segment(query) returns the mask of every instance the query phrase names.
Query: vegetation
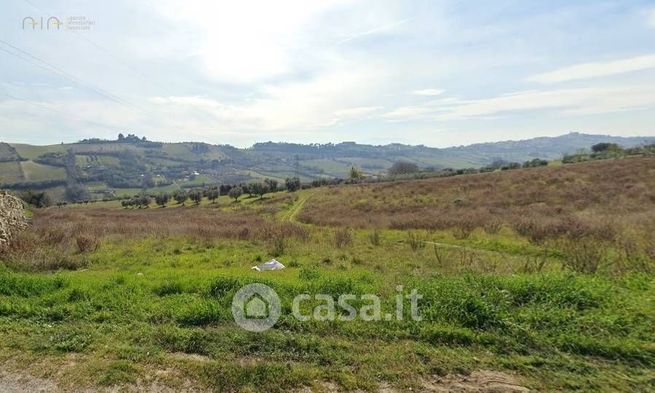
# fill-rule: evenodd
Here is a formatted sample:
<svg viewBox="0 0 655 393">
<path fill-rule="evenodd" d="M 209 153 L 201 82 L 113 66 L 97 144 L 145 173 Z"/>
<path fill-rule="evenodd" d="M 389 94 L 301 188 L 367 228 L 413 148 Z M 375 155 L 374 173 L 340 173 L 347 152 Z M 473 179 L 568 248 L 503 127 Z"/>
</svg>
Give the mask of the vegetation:
<svg viewBox="0 0 655 393">
<path fill-rule="evenodd" d="M 394 175 L 403 175 L 417 173 L 419 170 L 418 166 L 414 163 L 400 161 L 396 162 L 389 168 L 388 173 L 393 176 Z"/>
<path fill-rule="evenodd" d="M 306 203 L 306 207 L 299 215 L 300 220 L 311 224 L 367 228 L 453 230 L 460 238 L 465 239 L 478 229 L 492 233 L 498 231 L 499 226 L 509 228 L 536 244 L 560 244 L 569 240 L 577 247 L 583 243 L 590 251 L 581 255 L 606 269 L 626 269 L 626 264 L 636 268 L 640 262 L 654 257 L 653 238 L 643 234 L 654 233 L 655 178 L 652 174 L 655 167 L 655 158 L 637 158 L 617 161 L 599 161 L 571 166 L 527 169 L 468 176 L 430 179 L 412 182 L 398 182 L 340 187 L 318 194 Z"/>
<path fill-rule="evenodd" d="M 21 193 L 20 198 L 27 203 L 37 208 L 42 208 L 47 207 L 52 205 L 52 201 L 49 195 L 45 192 L 37 192 L 29 190 Z"/>
<path fill-rule="evenodd" d="M 124 200 L 125 210 L 115 201 L 35 209 L 31 226 L 0 252 L 0 354 L 28 371 L 52 378 L 69 387 L 129 385 L 154 380 L 181 390 L 180 381 L 192 381 L 194 386 L 221 391 L 289 391 L 307 386 L 325 390 L 327 382 L 343 389 L 372 391 L 388 385 L 402 391 L 419 390 L 442 376 L 491 369 L 517 375 L 520 384 L 539 391 L 647 391 L 652 387 L 655 365 L 655 227 L 655 175 L 655 158 L 642 157 L 418 180 L 333 186 L 268 194 L 264 197 L 244 198 L 241 186 L 216 188 L 220 195 L 213 200 L 208 190 L 177 191 L 173 198 L 181 205 L 196 191 L 201 197 L 194 206 L 158 209 L 146 193 Z M 296 294 L 377 294 L 384 310 L 395 310 L 397 285 L 416 290 L 424 297 L 418 302 L 423 320 L 337 321 L 298 321 L 288 312 Z M 284 313 L 273 329 L 251 334 L 234 324 L 231 313 L 232 296 L 243 284 L 261 282 L 277 290 Z M 287 270 L 256 273 L 249 268 L 272 257 L 280 258 Z M 40 371 L 46 362 L 58 373 Z"/>
<path fill-rule="evenodd" d="M 243 191 L 241 187 L 237 186 L 230 189 L 228 193 L 228 196 L 236 201 L 237 201 L 239 197 L 243 194 Z"/>
<path fill-rule="evenodd" d="M 516 142 L 505 142 L 439 149 L 422 146 L 389 145 L 385 146 L 372 146 L 353 143 L 303 145 L 280 143 L 259 143 L 247 149 L 193 142 L 185 143 L 167 143 L 153 142 L 129 132 L 123 132 L 114 140 L 87 139 L 76 143 L 39 146 L 0 143 L 0 187 L 17 191 L 36 190 L 49 192 L 54 201 L 81 202 L 88 200 L 116 199 L 144 191 L 153 197 L 162 192 L 171 193 L 178 189 L 203 189 L 220 184 L 241 185 L 243 191 L 250 194 L 248 184 L 275 181 L 267 185 L 274 192 L 282 182 L 287 186 L 285 179 L 297 179 L 304 185 L 332 183 L 344 178 L 359 182 L 382 178 L 388 174 L 395 178 L 427 177 L 518 168 L 544 165 L 547 160 L 560 159 L 562 155 L 595 145 L 622 146 L 625 151 L 655 140 L 647 137 L 625 138 L 573 133 L 554 138 L 540 138 Z M 598 156 L 610 156 L 617 153 L 605 151 L 586 153 Z M 567 160 L 587 159 L 587 157 L 572 155 Z M 291 182 L 291 188 L 300 189 L 298 183 Z M 67 192 L 62 192 L 61 186 L 67 186 Z M 224 195 L 230 190 L 221 190 L 220 195 Z"/>
</svg>

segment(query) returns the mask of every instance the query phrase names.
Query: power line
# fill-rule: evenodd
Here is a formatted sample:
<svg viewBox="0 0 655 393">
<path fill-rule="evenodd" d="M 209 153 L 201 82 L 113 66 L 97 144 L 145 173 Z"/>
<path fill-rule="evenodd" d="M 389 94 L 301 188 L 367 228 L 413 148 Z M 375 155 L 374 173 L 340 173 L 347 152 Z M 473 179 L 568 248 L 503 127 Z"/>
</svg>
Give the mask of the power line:
<svg viewBox="0 0 655 393">
<path fill-rule="evenodd" d="M 69 73 L 34 55 L 6 41 L 0 39 L 0 43 L 11 48 L 18 53 L 7 50 L 0 47 L 2 51 L 18 58 L 31 64 L 55 73 L 74 83 L 90 90 L 120 105 L 127 106 L 135 106 L 130 103 L 104 90 L 87 84 L 77 78 Z"/>
<path fill-rule="evenodd" d="M 116 55 L 109 50 L 78 31 L 74 30 L 71 30 L 74 34 L 87 42 L 98 50 L 104 53 L 114 60 L 114 61 L 130 70 L 144 80 L 166 91 L 168 95 L 172 95 L 168 87 L 154 80 L 150 79 L 147 75 L 135 68 L 120 57 Z M 34 4 L 28 0 L 23 0 L 28 4 L 34 9 L 47 14 L 51 13 L 39 7 Z"/>
<path fill-rule="evenodd" d="M 25 102 L 31 105 L 47 109 L 49 111 L 57 112 L 66 116 L 68 116 L 78 120 L 78 121 L 85 122 L 92 125 L 112 131 L 116 131 L 116 127 L 113 127 L 90 120 L 86 119 L 83 119 L 76 115 L 68 113 L 58 109 L 33 100 L 27 99 L 23 99 L 15 96 L 7 92 L 0 92 L 0 94 L 11 99 L 21 102 Z"/>
</svg>

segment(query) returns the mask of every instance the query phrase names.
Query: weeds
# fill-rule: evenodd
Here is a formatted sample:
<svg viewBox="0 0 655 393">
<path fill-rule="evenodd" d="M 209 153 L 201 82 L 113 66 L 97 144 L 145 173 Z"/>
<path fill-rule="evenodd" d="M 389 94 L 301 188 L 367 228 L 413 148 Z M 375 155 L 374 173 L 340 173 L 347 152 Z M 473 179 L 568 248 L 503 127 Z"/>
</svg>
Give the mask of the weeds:
<svg viewBox="0 0 655 393">
<path fill-rule="evenodd" d="M 99 239 L 89 236 L 81 235 L 75 238 L 76 242 L 77 248 L 80 253 L 86 253 L 95 251 L 99 245 Z"/>
<path fill-rule="evenodd" d="M 415 252 L 425 247 L 425 240 L 423 236 L 416 232 L 409 231 L 411 232 L 407 232 L 407 242 L 410 246 L 411 250 Z"/>
<path fill-rule="evenodd" d="M 337 248 L 343 248 L 349 246 L 353 243 L 353 238 L 352 231 L 348 228 L 339 228 L 334 231 L 334 243 Z"/>
<path fill-rule="evenodd" d="M 374 246 L 380 246 L 381 243 L 380 234 L 379 230 L 375 229 L 369 235 L 369 242 Z"/>
</svg>

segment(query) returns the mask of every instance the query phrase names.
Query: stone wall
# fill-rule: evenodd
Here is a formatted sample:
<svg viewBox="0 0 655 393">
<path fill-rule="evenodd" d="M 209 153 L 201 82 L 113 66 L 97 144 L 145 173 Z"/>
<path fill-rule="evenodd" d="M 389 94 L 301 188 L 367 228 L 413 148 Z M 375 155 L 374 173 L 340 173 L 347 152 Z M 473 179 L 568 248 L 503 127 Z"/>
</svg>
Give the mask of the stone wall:
<svg viewBox="0 0 655 393">
<path fill-rule="evenodd" d="M 5 191 L 0 191 L 0 247 L 4 246 L 16 233 L 27 226 L 27 220 L 24 214 L 24 206 L 21 200 L 13 196 L 9 195 Z"/>
</svg>

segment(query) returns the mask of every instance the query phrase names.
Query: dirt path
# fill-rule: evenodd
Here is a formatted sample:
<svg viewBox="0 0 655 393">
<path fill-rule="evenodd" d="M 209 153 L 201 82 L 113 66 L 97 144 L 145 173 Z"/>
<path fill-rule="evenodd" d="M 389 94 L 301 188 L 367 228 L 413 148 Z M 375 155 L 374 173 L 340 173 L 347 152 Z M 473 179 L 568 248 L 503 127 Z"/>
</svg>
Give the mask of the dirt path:
<svg viewBox="0 0 655 393">
<path fill-rule="evenodd" d="M 302 209 L 307 200 L 317 191 L 311 191 L 300 197 L 299 198 L 286 214 L 282 218 L 286 221 L 297 222 L 297 216 Z"/>
<path fill-rule="evenodd" d="M 145 384 L 138 383 L 134 385 L 116 386 L 103 388 L 71 389 L 63 389 L 50 380 L 36 377 L 19 372 L 0 369 L 0 393 L 46 392 L 51 393 L 62 393 L 66 392 L 87 393 L 141 392 L 172 393 L 177 391 L 194 392 L 205 392 L 197 387 L 190 383 L 180 387 L 173 388 L 159 384 L 157 382 Z M 528 393 L 529 389 L 520 385 L 516 378 L 509 374 L 495 371 L 479 370 L 467 375 L 449 375 L 442 377 L 436 377 L 422 382 L 422 387 L 415 391 L 419 392 L 442 393 L 448 392 L 467 393 Z M 317 391 L 333 393 L 342 391 L 333 383 L 325 382 Z M 382 393 L 399 393 L 400 391 L 383 382 L 378 391 Z M 313 388 L 305 387 L 295 391 L 299 393 L 314 393 Z"/>
</svg>

